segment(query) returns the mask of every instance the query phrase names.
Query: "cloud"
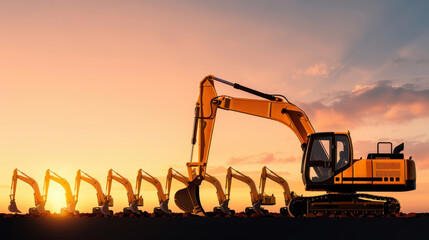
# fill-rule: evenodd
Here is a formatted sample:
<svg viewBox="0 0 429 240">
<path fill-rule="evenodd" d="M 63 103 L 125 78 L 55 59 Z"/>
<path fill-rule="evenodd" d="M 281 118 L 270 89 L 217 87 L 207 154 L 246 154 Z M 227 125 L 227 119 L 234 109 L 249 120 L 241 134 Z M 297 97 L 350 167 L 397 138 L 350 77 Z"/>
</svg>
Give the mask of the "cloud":
<svg viewBox="0 0 429 240">
<path fill-rule="evenodd" d="M 429 63 L 429 58 L 419 58 L 413 57 L 397 56 L 392 59 L 392 63 L 395 64 L 407 64 L 420 65 L 424 65 Z"/>
<path fill-rule="evenodd" d="M 210 175 L 225 174 L 227 173 L 227 168 L 223 166 L 209 166 L 207 169 L 207 173 L 212 174 Z"/>
<path fill-rule="evenodd" d="M 227 162 L 227 164 L 231 165 L 250 164 L 265 164 L 284 163 L 291 163 L 296 161 L 296 157 L 278 157 L 277 155 L 281 154 L 280 152 L 274 153 L 270 153 L 267 152 L 263 153 L 254 155 L 237 157 L 231 157 Z"/>
<path fill-rule="evenodd" d="M 338 65 L 329 66 L 324 62 L 320 62 L 322 63 L 317 63 L 304 69 L 295 69 L 293 72 L 292 77 L 296 79 L 297 78 L 299 78 L 303 76 L 316 77 L 327 78 L 332 71 L 336 69 Z"/>
<path fill-rule="evenodd" d="M 417 170 L 422 169 L 429 169 L 429 150 L 428 148 L 429 144 L 429 140 L 421 140 L 395 139 L 381 139 L 378 141 L 391 141 L 394 145 L 393 147 L 403 142 L 405 147 L 403 152 L 405 158 L 409 158 L 411 156 L 414 161 L 415 161 Z M 373 141 L 357 141 L 353 143 L 354 147 L 354 158 L 366 158 L 368 153 L 372 153 L 377 152 L 377 142 Z"/>
<path fill-rule="evenodd" d="M 330 129 L 337 128 L 348 128 L 369 123 L 373 124 L 396 123 L 400 123 L 409 122 L 415 119 L 429 117 L 429 89 L 420 90 L 418 85 L 411 83 L 404 84 L 401 86 L 393 86 L 392 81 L 386 80 L 382 80 L 370 85 L 356 85 L 352 91 L 348 92 L 341 91 L 333 97 L 334 100 L 329 104 L 324 104 L 323 99 L 305 104 L 301 104 L 303 109 L 309 116 L 312 121 L 317 127 Z"/>
</svg>

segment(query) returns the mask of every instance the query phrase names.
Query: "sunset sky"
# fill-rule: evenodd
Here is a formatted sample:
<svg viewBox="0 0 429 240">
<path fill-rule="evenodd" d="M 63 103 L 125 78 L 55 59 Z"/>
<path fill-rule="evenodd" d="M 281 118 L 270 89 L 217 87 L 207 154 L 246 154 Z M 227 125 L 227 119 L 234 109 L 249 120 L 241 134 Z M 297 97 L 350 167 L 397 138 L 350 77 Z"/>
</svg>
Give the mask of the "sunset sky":
<svg viewBox="0 0 429 240">
<path fill-rule="evenodd" d="M 264 92 L 284 95 L 307 113 L 316 131 L 351 131 L 355 158 L 365 157 L 370 152 L 376 152 L 377 141 L 392 141 L 394 145 L 405 142 L 404 154 L 417 162 L 417 191 L 397 193 L 374 193 L 398 198 L 404 212 L 429 212 L 429 188 L 429 1 L 146 1 L 142 0 L 0 1 L 0 164 L 0 212 L 7 212 L 12 172 L 17 168 L 35 179 L 42 189 L 45 170 L 50 169 L 67 179 L 73 189 L 76 172 L 79 168 L 98 179 L 104 189 L 108 170 L 113 169 L 129 179 L 134 186 L 138 169 L 142 169 L 157 177 L 164 184 L 168 168 L 172 167 L 185 174 L 190 155 L 194 110 L 200 80 L 208 74 Z M 207 172 L 217 177 L 224 185 L 226 169 L 230 166 L 252 177 L 258 187 L 261 168 L 266 166 L 287 179 L 292 190 L 303 195 L 322 194 L 305 191 L 300 175 L 301 153 L 300 143 L 292 131 L 277 122 L 238 113 L 218 110 Z M 230 207 L 238 212 L 251 205 L 248 185 L 233 180 Z M 97 204 L 94 188 L 82 182 L 77 210 L 88 213 Z M 64 191 L 57 183 L 51 183 L 46 209 L 57 212 L 65 205 Z M 31 186 L 19 181 L 16 199 L 19 209 L 24 212 L 34 205 Z M 155 187 L 144 181 L 141 190 L 146 205 L 139 209 L 152 212 L 157 203 Z M 208 183 L 202 183 L 201 198 L 205 209 L 210 210 L 217 205 L 216 190 Z M 111 191 L 115 202 L 114 211 L 121 211 L 127 204 L 125 188 L 115 182 Z M 266 208 L 277 212 L 284 204 L 281 187 L 269 181 L 265 192 L 277 195 L 277 205 Z M 251 98 L 255 97 L 224 85 L 216 84 L 218 94 Z M 172 193 L 183 187 L 180 182 L 173 182 Z M 170 210 L 180 211 L 171 199 Z"/>
</svg>

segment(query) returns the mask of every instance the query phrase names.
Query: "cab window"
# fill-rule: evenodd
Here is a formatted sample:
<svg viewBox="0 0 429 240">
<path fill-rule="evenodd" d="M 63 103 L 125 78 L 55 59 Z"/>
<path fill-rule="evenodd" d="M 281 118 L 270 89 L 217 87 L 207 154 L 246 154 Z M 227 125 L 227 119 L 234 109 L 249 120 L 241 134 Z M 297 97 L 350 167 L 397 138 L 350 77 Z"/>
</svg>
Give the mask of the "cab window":
<svg viewBox="0 0 429 240">
<path fill-rule="evenodd" d="M 349 162 L 349 143 L 348 139 L 346 135 L 337 135 L 335 136 L 336 142 L 336 159 L 335 170 L 338 170 L 346 166 Z"/>
<path fill-rule="evenodd" d="M 331 158 L 332 140 L 332 136 L 322 136 L 314 139 L 311 150 L 310 162 L 310 179 L 314 182 L 320 182 L 329 179 L 332 175 L 332 170 L 330 166 Z M 312 162 L 319 163 L 315 165 L 311 163 Z"/>
</svg>

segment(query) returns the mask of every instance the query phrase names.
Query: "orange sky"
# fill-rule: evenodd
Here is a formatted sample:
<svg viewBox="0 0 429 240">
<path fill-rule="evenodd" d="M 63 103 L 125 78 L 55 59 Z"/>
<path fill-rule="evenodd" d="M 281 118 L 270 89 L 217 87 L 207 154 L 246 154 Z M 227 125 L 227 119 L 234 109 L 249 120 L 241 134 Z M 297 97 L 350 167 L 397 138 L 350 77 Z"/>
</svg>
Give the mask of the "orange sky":
<svg viewBox="0 0 429 240">
<path fill-rule="evenodd" d="M 216 3 L 193 1 L 131 1 L 9 1 L 0 3 L 0 110 L 2 114 L 0 121 L 0 212 L 7 212 L 12 171 L 17 168 L 34 178 L 42 188 L 45 169 L 49 168 L 67 179 L 73 188 L 76 171 L 81 169 L 98 179 L 105 187 L 107 171 L 112 168 L 128 178 L 134 186 L 137 170 L 141 168 L 160 179 L 163 184 L 169 166 L 185 173 L 185 163 L 189 160 L 194 108 L 200 79 L 209 74 L 268 93 L 282 94 L 305 110 L 317 131 L 351 131 L 355 149 L 355 158 L 365 157 L 368 152 L 376 151 L 376 141 L 387 140 L 397 144 L 405 142 L 405 156 L 412 155 L 417 165 L 417 191 L 387 194 L 400 199 L 403 211 L 428 211 L 429 189 L 429 159 L 428 155 L 429 131 L 427 124 L 429 113 L 429 58 L 427 17 L 418 3 L 403 5 L 399 3 L 343 3 L 332 1 L 321 3 L 220 1 Z M 230 165 L 252 177 L 258 185 L 260 169 L 266 165 L 287 179 L 292 190 L 300 194 L 316 194 L 305 192 L 300 175 L 301 152 L 298 141 L 291 131 L 278 123 L 233 112 L 219 111 L 207 170 L 224 182 L 225 169 Z M 249 190 L 245 184 L 234 181 L 230 206 L 239 211 L 250 205 Z M 87 213 L 96 204 L 95 191 L 83 182 L 77 210 Z M 46 208 L 56 212 L 65 205 L 62 189 L 52 182 Z M 32 192 L 30 186 L 18 182 L 17 205 L 23 212 L 33 205 Z M 146 203 L 141 209 L 151 212 L 157 204 L 155 188 L 144 182 L 142 194 Z M 215 189 L 205 182 L 202 188 L 202 200 L 205 208 L 210 209 L 217 204 Z M 114 211 L 120 211 L 126 204 L 126 193 L 121 185 L 113 183 Z M 278 204 L 267 209 L 277 212 L 283 201 L 280 187 L 269 182 L 266 192 L 276 194 Z M 253 97 L 219 84 L 217 93 L 240 97 Z M 182 188 L 181 183 L 174 182 L 172 192 Z M 179 211 L 172 201 L 169 207 L 174 211 Z"/>
</svg>

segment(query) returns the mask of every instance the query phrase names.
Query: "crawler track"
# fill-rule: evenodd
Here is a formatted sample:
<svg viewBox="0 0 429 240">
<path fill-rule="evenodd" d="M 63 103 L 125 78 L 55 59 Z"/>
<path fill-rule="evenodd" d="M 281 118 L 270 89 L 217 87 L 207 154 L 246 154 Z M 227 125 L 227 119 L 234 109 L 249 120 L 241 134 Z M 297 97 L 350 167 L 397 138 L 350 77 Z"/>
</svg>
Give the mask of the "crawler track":
<svg viewBox="0 0 429 240">
<path fill-rule="evenodd" d="M 400 210 L 400 206 L 399 201 L 394 198 L 379 196 L 368 194 L 343 193 L 329 194 L 307 197 L 295 197 L 288 206 L 289 215 L 297 217 L 311 213 L 315 214 L 319 213 L 330 214 L 346 214 L 350 213 L 358 215 L 370 215 L 381 216 L 391 214 L 397 214 Z"/>
</svg>

